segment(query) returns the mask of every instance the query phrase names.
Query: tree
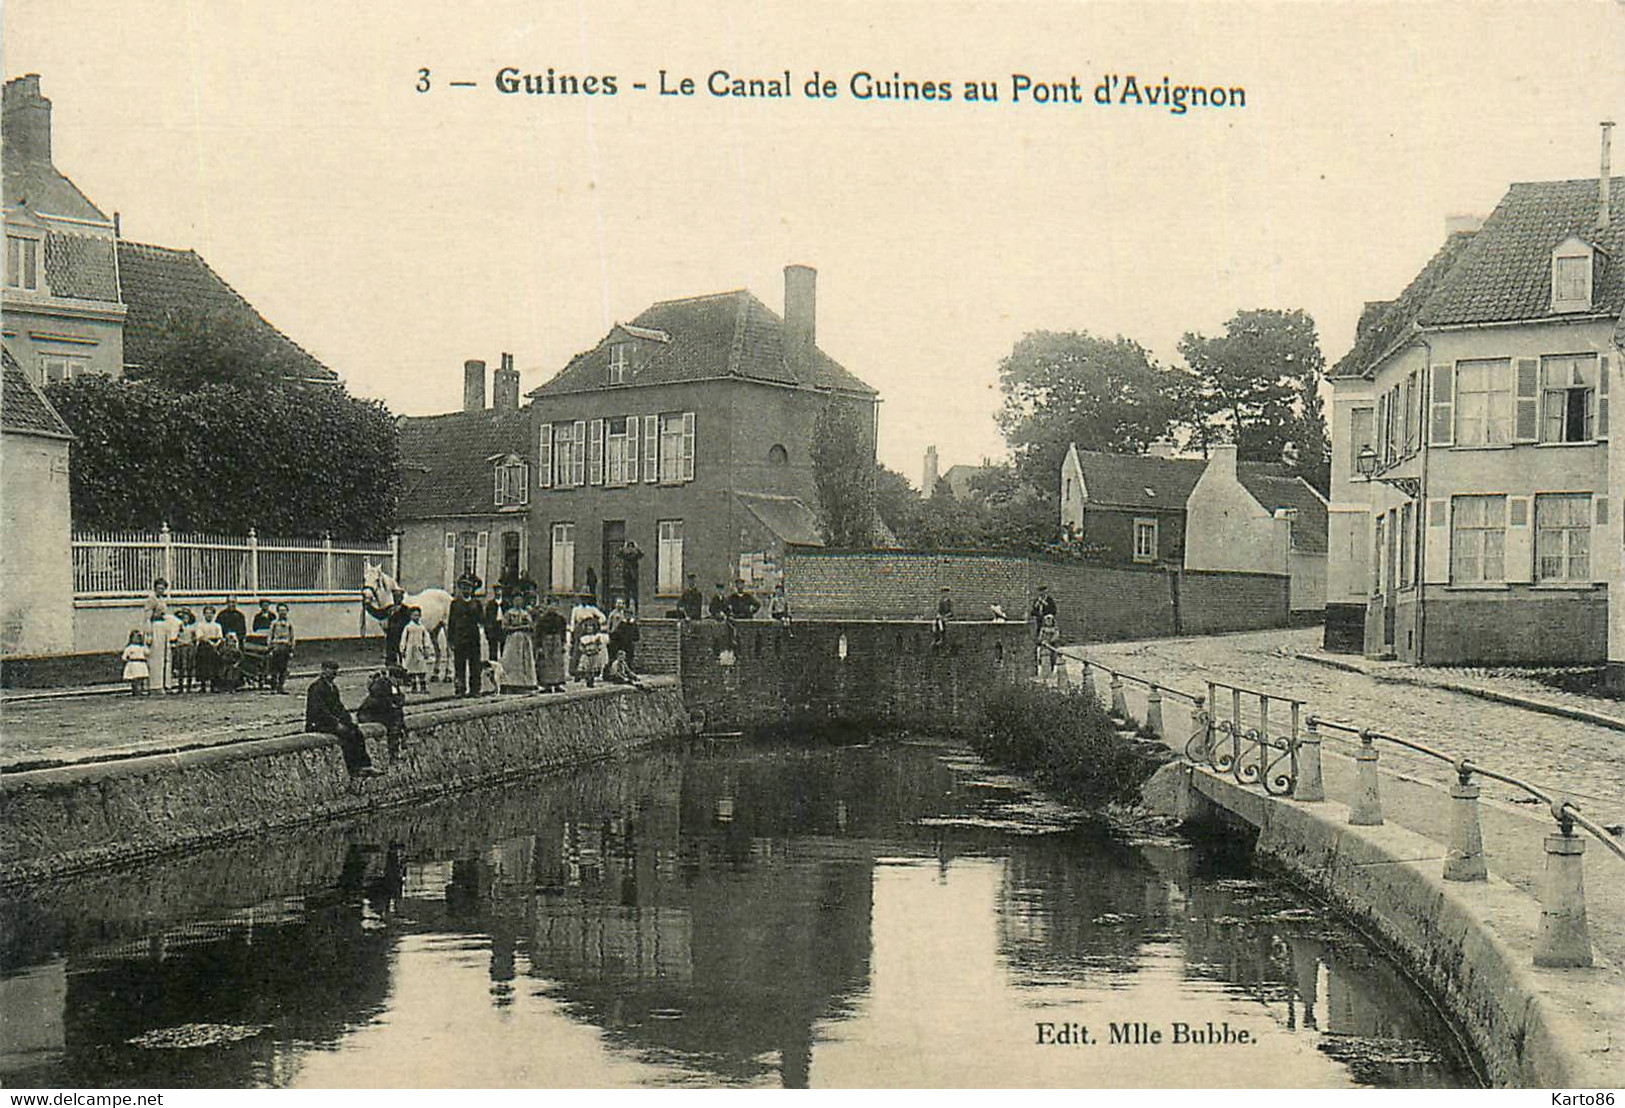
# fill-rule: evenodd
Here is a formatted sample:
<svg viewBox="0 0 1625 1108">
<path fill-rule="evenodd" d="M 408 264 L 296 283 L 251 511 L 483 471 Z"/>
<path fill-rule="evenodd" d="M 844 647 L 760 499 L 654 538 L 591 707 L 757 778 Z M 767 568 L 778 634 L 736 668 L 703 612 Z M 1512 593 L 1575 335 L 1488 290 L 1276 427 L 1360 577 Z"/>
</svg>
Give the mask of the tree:
<svg viewBox="0 0 1625 1108">
<path fill-rule="evenodd" d="M 146 380 L 173 390 L 189 390 L 211 385 L 224 385 L 257 390 L 298 381 L 307 369 L 296 353 L 271 331 L 237 315 L 215 312 L 183 310 L 167 314 L 152 339 L 144 365 L 130 367 L 129 379 Z"/>
<path fill-rule="evenodd" d="M 182 392 L 144 382 L 86 375 L 49 385 L 46 393 L 76 435 L 69 495 L 76 526 L 88 529 L 152 530 L 167 522 L 175 530 L 240 534 L 253 527 L 264 533 L 313 537 L 322 533 L 369 539 L 385 537 L 394 526 L 400 469 L 398 434 L 393 417 L 380 402 L 357 399 L 336 387 L 252 390 L 214 383 Z"/>
<path fill-rule="evenodd" d="M 1237 312 L 1225 325 L 1225 335 L 1212 338 L 1188 331 L 1178 344 L 1191 376 L 1179 417 L 1200 444 L 1226 440 L 1236 442 L 1238 460 L 1277 462 L 1289 442 L 1296 446 L 1298 470 L 1307 476 L 1325 467 L 1328 458 L 1324 415 L 1317 390 L 1325 367 L 1313 319 L 1303 310 L 1260 309 Z"/>
<path fill-rule="evenodd" d="M 912 532 L 921 503 L 919 494 L 904 475 L 878 463 L 875 467 L 875 506 L 880 518 L 893 533 L 907 544 L 906 536 Z"/>
<path fill-rule="evenodd" d="M 876 507 L 876 469 L 869 427 L 854 405 L 832 396 L 826 401 L 815 422 L 812 447 L 815 486 L 818 494 L 820 523 L 826 544 L 840 548 L 868 548 L 873 544 Z"/>
<path fill-rule="evenodd" d="M 1024 336 L 999 364 L 1000 386 L 1005 398 L 997 420 L 1016 459 L 1016 468 L 1022 479 L 1037 489 L 1054 485 L 1069 443 L 1075 442 L 1085 449 L 1139 454 L 1168 431 L 1175 412 L 1174 397 L 1181 383 L 1175 375 L 1158 367 L 1144 348 L 1128 338 L 1102 339 L 1083 332 L 1034 331 Z"/>
</svg>

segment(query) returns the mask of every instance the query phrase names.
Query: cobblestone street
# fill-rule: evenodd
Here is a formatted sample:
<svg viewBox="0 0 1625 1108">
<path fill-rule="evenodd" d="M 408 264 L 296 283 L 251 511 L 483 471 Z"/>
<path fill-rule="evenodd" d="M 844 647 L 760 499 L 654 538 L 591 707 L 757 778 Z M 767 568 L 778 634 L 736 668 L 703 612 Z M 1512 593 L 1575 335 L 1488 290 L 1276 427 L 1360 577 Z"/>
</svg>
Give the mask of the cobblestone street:
<svg viewBox="0 0 1625 1108">
<path fill-rule="evenodd" d="M 1471 758 L 1487 767 L 1558 789 L 1572 797 L 1589 814 L 1608 825 L 1625 821 L 1625 732 L 1485 700 L 1465 694 L 1338 670 L 1293 656 L 1299 651 L 1319 649 L 1319 627 L 1209 637 L 1093 645 L 1080 649 L 1087 657 L 1189 693 L 1203 693 L 1206 680 L 1229 682 L 1307 701 L 1308 712 L 1404 737 Z M 1386 746 L 1380 753 L 1388 769 L 1406 768 L 1429 780 L 1446 780 L 1449 771 L 1436 762 Z M 1328 731 L 1327 744 L 1356 745 L 1346 737 Z"/>
</svg>

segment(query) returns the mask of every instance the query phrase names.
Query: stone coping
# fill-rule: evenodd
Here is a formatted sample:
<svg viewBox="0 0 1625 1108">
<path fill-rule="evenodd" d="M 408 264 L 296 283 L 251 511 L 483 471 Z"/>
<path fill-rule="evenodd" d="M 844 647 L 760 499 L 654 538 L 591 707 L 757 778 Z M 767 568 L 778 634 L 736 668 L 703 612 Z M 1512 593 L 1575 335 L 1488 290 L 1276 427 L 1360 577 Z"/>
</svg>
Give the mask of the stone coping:
<svg viewBox="0 0 1625 1108">
<path fill-rule="evenodd" d="M 1532 964 L 1541 906 L 1535 899 L 1493 874 L 1484 882 L 1446 882 L 1441 875 L 1445 846 L 1394 823 L 1370 827 L 1349 826 L 1347 806 L 1332 800 L 1310 803 L 1270 796 L 1183 761 L 1160 771 L 1178 776 L 1183 798 L 1169 796 L 1169 781 L 1148 788 L 1148 800 L 1173 815 L 1192 816 L 1197 796 L 1259 829 L 1256 854 L 1359 920 L 1418 979 L 1467 1034 L 1493 1085 L 1507 1087 L 1610 1088 L 1625 1085 L 1625 974 L 1596 953 L 1591 968 L 1550 970 Z"/>
<path fill-rule="evenodd" d="M 263 731 L 256 736 L 168 751 L 139 753 L 127 756 L 0 774 L 0 793 L 29 788 L 72 785 L 146 775 L 154 772 L 336 745 L 339 739 L 332 734 L 297 731 L 265 736 Z M 582 688 L 563 694 L 510 694 L 485 696 L 472 700 L 439 700 L 405 713 L 409 730 L 609 696 L 628 695 L 642 690 L 620 685 L 601 685 L 590 689 Z M 644 678 L 644 689 L 676 688 L 680 682 L 674 675 Z M 362 733 L 370 738 L 383 738 L 386 729 L 378 723 L 361 723 Z"/>
</svg>

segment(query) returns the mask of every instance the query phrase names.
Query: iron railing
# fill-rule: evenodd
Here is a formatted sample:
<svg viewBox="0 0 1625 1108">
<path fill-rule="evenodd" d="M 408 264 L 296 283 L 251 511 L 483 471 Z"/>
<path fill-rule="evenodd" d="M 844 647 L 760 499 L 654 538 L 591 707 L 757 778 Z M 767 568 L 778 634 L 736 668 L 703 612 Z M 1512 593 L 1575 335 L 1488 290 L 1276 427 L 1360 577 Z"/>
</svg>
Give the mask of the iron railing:
<svg viewBox="0 0 1625 1108">
<path fill-rule="evenodd" d="M 1585 841 L 1574 832 L 1578 827 L 1619 858 L 1625 859 L 1625 845 L 1570 798 L 1554 790 L 1412 740 L 1306 713 L 1307 701 L 1211 680 L 1204 696 L 1187 693 L 1108 665 L 1041 644 L 1057 664 L 1062 687 L 1069 685 L 1065 660 L 1079 662 L 1082 684 L 1094 693 L 1094 670 L 1107 674 L 1111 713 L 1129 719 L 1123 685 L 1130 682 L 1147 688 L 1146 722 L 1161 739 L 1168 741 L 1162 714 L 1162 699 L 1172 697 L 1190 703 L 1192 732 L 1181 747 L 1188 762 L 1278 797 L 1311 803 L 1325 800 L 1321 755 L 1321 729 L 1358 737 L 1356 791 L 1349 808 L 1348 823 L 1357 826 L 1382 825 L 1378 743 L 1400 747 L 1446 765 L 1454 771 L 1450 840 L 1442 877 L 1453 882 L 1487 880 L 1478 807 L 1480 778 L 1510 786 L 1546 805 L 1557 827 L 1545 842 L 1547 856 L 1541 893 L 1542 914 L 1535 952 L 1535 964 L 1550 967 L 1589 966 L 1592 958 L 1586 925 L 1580 863 Z"/>
</svg>

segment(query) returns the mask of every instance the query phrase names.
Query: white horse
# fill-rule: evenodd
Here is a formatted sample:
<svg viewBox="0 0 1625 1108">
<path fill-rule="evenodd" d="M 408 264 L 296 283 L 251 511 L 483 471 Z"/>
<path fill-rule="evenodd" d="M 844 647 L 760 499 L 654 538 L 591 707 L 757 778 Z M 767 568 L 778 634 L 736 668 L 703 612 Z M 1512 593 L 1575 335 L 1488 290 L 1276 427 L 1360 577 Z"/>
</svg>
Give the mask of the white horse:
<svg viewBox="0 0 1625 1108">
<path fill-rule="evenodd" d="M 422 623 L 428 632 L 435 654 L 431 679 L 438 681 L 449 679 L 449 653 L 446 641 L 446 627 L 453 597 L 442 588 L 430 588 L 415 594 L 408 594 L 403 601 L 406 606 L 419 608 L 422 613 Z M 373 608 L 383 608 L 393 602 L 393 593 L 399 587 L 395 579 L 382 569 L 381 565 L 365 560 L 362 591 Z"/>
</svg>

